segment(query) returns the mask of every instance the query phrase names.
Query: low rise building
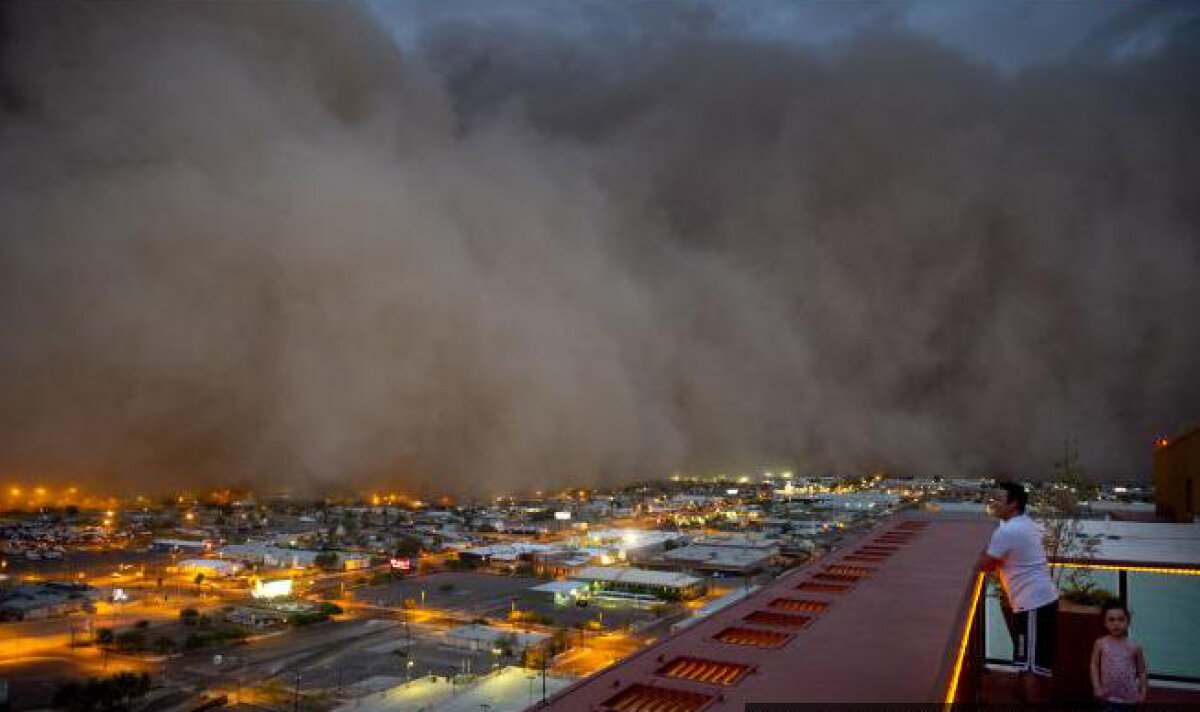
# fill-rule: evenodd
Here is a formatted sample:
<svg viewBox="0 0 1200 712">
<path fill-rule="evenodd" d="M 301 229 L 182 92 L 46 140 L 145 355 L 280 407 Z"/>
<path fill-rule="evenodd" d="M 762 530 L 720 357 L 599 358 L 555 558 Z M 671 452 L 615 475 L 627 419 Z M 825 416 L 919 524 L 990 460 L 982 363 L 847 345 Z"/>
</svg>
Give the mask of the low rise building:
<svg viewBox="0 0 1200 712">
<path fill-rule="evenodd" d="M 556 605 L 570 605 L 587 596 L 589 583 L 581 581 L 552 581 L 529 588 L 535 594 L 552 599 Z"/>
<path fill-rule="evenodd" d="M 209 578 L 235 575 L 243 568 L 239 562 L 225 559 L 190 559 L 179 562 L 177 566 L 181 573 L 192 574 L 202 574 Z"/>
<path fill-rule="evenodd" d="M 704 591 L 703 581 L 696 577 L 680 573 L 634 568 L 593 566 L 584 568 L 572 575 L 572 579 L 588 583 L 593 594 L 600 592 L 611 592 L 646 595 L 665 600 L 688 600 L 702 595 Z"/>
</svg>

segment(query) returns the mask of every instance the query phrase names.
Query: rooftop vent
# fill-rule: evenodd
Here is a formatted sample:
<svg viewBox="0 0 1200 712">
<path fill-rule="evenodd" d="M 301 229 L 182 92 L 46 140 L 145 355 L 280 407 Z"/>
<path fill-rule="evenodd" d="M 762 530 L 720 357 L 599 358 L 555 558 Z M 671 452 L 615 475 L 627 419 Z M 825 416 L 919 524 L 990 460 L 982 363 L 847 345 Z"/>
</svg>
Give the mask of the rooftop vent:
<svg viewBox="0 0 1200 712">
<path fill-rule="evenodd" d="M 658 675 L 720 685 L 733 685 L 739 682 L 751 670 L 751 666 L 691 657 L 680 657 L 673 660 L 665 666 L 657 671 Z"/>
<path fill-rule="evenodd" d="M 825 571 L 836 574 L 843 574 L 861 577 L 870 575 L 876 570 L 872 567 L 846 565 L 840 564 L 825 566 Z"/>
<path fill-rule="evenodd" d="M 844 557 L 844 561 L 850 561 L 858 563 L 882 563 L 886 561 L 887 555 L 857 554 L 852 554 Z"/>
<path fill-rule="evenodd" d="M 763 648 L 778 648 L 785 644 L 790 637 L 783 633 L 737 627 L 731 627 L 723 630 L 714 637 L 721 642 L 736 645 Z"/>
<path fill-rule="evenodd" d="M 827 582 L 851 584 L 856 583 L 863 577 L 854 575 L 827 573 L 818 573 L 813 576 L 813 579 L 818 581 Z"/>
<path fill-rule="evenodd" d="M 812 618 L 808 616 L 793 615 L 766 611 L 756 611 L 743 618 L 744 622 L 760 625 L 773 626 L 791 628 L 802 628 L 811 623 Z"/>
<path fill-rule="evenodd" d="M 913 537 L 892 533 L 882 535 L 875 539 L 875 543 L 884 544 L 891 544 L 896 545 L 907 544 Z"/>
<path fill-rule="evenodd" d="M 607 709 L 623 712 L 694 712 L 714 698 L 710 695 L 689 691 L 657 687 L 641 684 L 635 684 L 603 703 Z"/>
<path fill-rule="evenodd" d="M 828 609 L 830 604 L 826 602 L 806 599 L 780 598 L 776 598 L 768 604 L 769 607 L 787 611 L 819 614 Z"/>
<path fill-rule="evenodd" d="M 796 589 L 800 591 L 819 593 L 823 593 L 838 594 L 843 593 L 849 589 L 849 585 L 842 585 L 827 583 L 820 583 L 810 581 L 798 585 Z"/>
</svg>

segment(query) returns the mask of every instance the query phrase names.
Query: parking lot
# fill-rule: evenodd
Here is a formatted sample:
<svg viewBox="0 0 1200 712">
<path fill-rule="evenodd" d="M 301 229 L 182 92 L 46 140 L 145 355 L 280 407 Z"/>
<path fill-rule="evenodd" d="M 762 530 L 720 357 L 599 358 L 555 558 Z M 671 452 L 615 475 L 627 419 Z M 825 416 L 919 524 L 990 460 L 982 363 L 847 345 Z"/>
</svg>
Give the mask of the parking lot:
<svg viewBox="0 0 1200 712">
<path fill-rule="evenodd" d="M 514 598 L 519 598 L 520 593 L 544 581 L 535 578 L 508 576 L 471 572 L 443 572 L 414 577 L 360 589 L 353 592 L 355 601 L 380 606 L 401 607 L 406 599 L 423 608 L 435 609 L 467 618 L 485 617 L 510 606 Z"/>
</svg>

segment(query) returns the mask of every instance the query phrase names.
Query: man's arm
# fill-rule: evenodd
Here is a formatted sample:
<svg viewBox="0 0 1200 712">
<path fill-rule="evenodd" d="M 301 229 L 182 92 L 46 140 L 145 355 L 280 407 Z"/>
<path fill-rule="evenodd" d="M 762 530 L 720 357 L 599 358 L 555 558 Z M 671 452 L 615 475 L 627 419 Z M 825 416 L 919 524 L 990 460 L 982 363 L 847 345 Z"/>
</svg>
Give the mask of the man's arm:
<svg viewBox="0 0 1200 712">
<path fill-rule="evenodd" d="M 1002 565 L 1003 560 L 992 556 L 985 552 L 981 555 L 977 564 L 977 568 L 983 572 L 990 572 L 995 570 Z"/>
<path fill-rule="evenodd" d="M 979 559 L 978 567 L 981 571 L 988 572 L 994 571 L 1002 566 L 1005 557 L 1010 551 L 1012 547 L 1010 534 L 1002 527 L 998 527 L 993 533 L 986 549 Z"/>
</svg>

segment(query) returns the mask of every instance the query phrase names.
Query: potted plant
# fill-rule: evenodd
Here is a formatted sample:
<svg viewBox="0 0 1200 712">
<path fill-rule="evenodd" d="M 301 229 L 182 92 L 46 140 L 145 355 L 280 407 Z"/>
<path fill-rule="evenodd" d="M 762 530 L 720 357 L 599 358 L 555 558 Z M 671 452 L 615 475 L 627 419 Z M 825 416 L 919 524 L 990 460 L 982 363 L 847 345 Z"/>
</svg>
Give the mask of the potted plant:
<svg viewBox="0 0 1200 712">
<path fill-rule="evenodd" d="M 1050 563 L 1070 563 L 1074 565 L 1052 567 L 1052 575 L 1060 593 L 1056 630 L 1054 677 L 1054 698 L 1059 701 L 1090 701 L 1092 697 L 1089 666 L 1092 647 L 1096 639 L 1104 634 L 1100 608 L 1113 595 L 1097 585 L 1087 564 L 1094 561 L 1099 545 L 1099 539 L 1087 536 L 1081 524 L 1080 496 L 1095 487 L 1083 481 L 1077 448 L 1068 440 L 1063 459 L 1055 463 L 1055 480 L 1044 489 L 1038 509 L 1045 531 L 1045 547 Z"/>
</svg>

